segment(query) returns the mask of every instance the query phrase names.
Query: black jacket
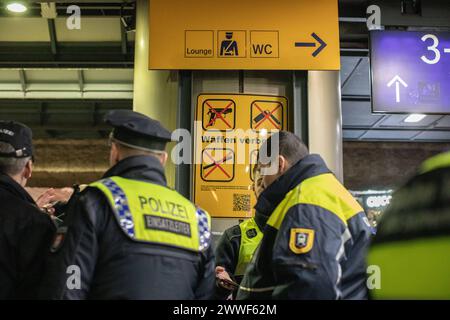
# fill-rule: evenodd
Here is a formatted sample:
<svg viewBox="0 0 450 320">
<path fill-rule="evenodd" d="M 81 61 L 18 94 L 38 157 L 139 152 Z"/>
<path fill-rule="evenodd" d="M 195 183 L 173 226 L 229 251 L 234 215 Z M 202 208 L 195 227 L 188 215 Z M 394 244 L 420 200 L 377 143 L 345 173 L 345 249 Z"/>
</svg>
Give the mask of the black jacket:
<svg viewBox="0 0 450 320">
<path fill-rule="evenodd" d="M 255 207 L 257 211 L 270 216 L 263 231 L 263 237 L 252 261 L 248 266 L 237 295 L 238 299 L 361 299 L 367 298 L 365 258 L 366 249 L 371 235 L 371 230 L 364 212 L 356 201 L 331 173 L 319 155 L 309 155 L 297 163 L 262 192 Z"/>
<path fill-rule="evenodd" d="M 105 196 L 96 188 L 88 188 L 79 194 L 68 210 L 64 226 L 60 227 L 61 233 L 67 228 L 62 245 L 50 254 L 47 271 L 42 288 L 41 297 L 47 299 L 208 299 L 213 294 L 215 277 L 214 272 L 214 257 L 211 246 L 205 251 L 199 254 L 180 249 L 160 245 L 136 242 L 128 238 L 121 229 Z M 166 182 L 163 168 L 155 157 L 149 156 L 137 156 L 124 159 L 105 173 L 104 178 L 114 176 L 149 182 L 165 186 Z M 71 276 L 77 273 L 68 267 L 72 265 L 78 266 L 81 274 L 81 288 L 69 289 L 66 283 L 72 281 Z"/>
<path fill-rule="evenodd" d="M 30 195 L 16 182 L 5 174 L 0 174 L 0 300 L 9 299 L 32 299 L 36 298 L 38 286 L 43 273 L 44 259 L 48 250 L 55 227 L 49 216 L 39 210 Z"/>
</svg>

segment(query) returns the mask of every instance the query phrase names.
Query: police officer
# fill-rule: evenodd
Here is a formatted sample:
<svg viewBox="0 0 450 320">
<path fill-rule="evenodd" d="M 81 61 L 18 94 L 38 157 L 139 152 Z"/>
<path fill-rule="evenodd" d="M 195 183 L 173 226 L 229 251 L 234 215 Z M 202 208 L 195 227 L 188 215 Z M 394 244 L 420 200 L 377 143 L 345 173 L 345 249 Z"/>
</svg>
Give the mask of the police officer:
<svg viewBox="0 0 450 320">
<path fill-rule="evenodd" d="M 237 299 L 365 299 L 367 294 L 366 285 L 365 251 L 370 235 L 370 226 L 362 208 L 329 170 L 320 156 L 310 154 L 300 139 L 290 132 L 282 131 L 274 134 L 264 142 L 259 152 L 259 160 L 265 188 L 258 199 L 255 209 L 269 217 L 264 230 L 262 240 L 251 262 L 248 266 L 237 295 Z M 270 153 L 273 148 L 276 152 Z"/>
<path fill-rule="evenodd" d="M 369 273 L 368 282 L 372 299 L 450 299 L 450 260 L 449 256 L 450 248 L 450 151 L 433 157 L 425 161 L 417 174 L 398 190 L 394 194 L 390 205 L 382 216 L 377 230 L 377 234 L 371 244 L 368 256 Z"/>
<path fill-rule="evenodd" d="M 37 290 L 44 264 L 44 258 L 50 244 L 55 228 L 49 216 L 39 210 L 38 206 L 24 188 L 32 173 L 32 164 L 33 150 L 31 129 L 22 124 L 17 122 L 0 121 L 0 264 L 0 300 L 7 299 L 32 299 L 37 297 Z"/>
<path fill-rule="evenodd" d="M 41 297 L 55 299 L 209 299 L 214 289 L 214 258 L 210 242 L 210 216 L 175 191 L 167 187 L 164 168 L 168 155 L 164 150 L 172 135 L 158 122 L 144 115 L 129 110 L 118 110 L 106 114 L 106 122 L 112 126 L 110 161 L 112 167 L 106 172 L 101 180 L 93 183 L 79 194 L 68 210 L 65 224 L 59 228 L 52 246 Z"/>
<path fill-rule="evenodd" d="M 228 228 L 223 234 L 219 240 L 215 250 L 216 256 L 216 277 L 219 279 L 216 294 L 216 298 L 223 299 L 228 297 L 231 291 L 236 294 L 238 288 L 231 288 L 225 283 L 220 282 L 221 279 L 232 280 L 238 285 L 241 281 L 247 266 L 252 258 L 255 251 L 262 237 L 262 233 L 268 217 L 259 212 L 255 212 L 255 216 L 246 220 L 235 226 Z M 253 189 L 257 199 L 263 190 L 262 179 L 258 165 L 253 166 L 253 174 L 254 178 Z"/>
</svg>

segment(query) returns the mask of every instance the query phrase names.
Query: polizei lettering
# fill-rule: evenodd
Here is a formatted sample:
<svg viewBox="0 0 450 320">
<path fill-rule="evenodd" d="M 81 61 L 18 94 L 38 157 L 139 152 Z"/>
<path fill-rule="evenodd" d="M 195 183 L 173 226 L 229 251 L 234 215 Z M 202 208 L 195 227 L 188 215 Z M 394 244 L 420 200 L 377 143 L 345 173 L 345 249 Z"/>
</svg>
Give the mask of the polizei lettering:
<svg viewBox="0 0 450 320">
<path fill-rule="evenodd" d="M 186 207 L 180 204 L 167 200 L 163 200 L 153 197 L 149 197 L 139 196 L 140 205 L 142 210 L 146 212 L 150 209 L 151 211 L 165 215 L 170 215 L 174 217 L 186 219 L 188 218 L 187 211 Z"/>
</svg>

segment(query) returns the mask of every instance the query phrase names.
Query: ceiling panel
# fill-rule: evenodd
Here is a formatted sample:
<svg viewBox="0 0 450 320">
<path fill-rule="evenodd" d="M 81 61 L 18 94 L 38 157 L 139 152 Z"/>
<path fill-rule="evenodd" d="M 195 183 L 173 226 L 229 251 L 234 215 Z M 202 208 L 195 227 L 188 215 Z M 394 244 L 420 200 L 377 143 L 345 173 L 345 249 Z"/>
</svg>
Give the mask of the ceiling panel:
<svg viewBox="0 0 450 320">
<path fill-rule="evenodd" d="M 364 136 L 363 139 L 372 140 L 408 140 L 418 134 L 418 132 L 417 131 L 413 131 L 391 130 L 370 130 L 372 131 L 368 131 Z"/>
<path fill-rule="evenodd" d="M 341 78 L 341 85 L 347 80 L 350 75 L 352 71 L 358 62 L 360 58 L 358 57 L 350 57 L 344 56 L 342 57 L 341 58 L 341 68 L 340 72 Z"/>
<path fill-rule="evenodd" d="M 369 127 L 375 124 L 379 120 L 383 117 L 382 115 L 372 114 L 371 111 L 371 106 L 369 101 L 342 101 L 343 117 L 343 123 L 344 127 L 348 126 L 361 127 Z"/>
<path fill-rule="evenodd" d="M 450 116 L 445 116 L 445 117 L 438 121 L 438 123 L 434 126 L 437 128 L 450 128 Z"/>
<path fill-rule="evenodd" d="M 345 139 L 352 140 L 357 139 L 361 136 L 367 131 L 364 130 L 344 130 L 343 134 L 343 138 Z"/>
<path fill-rule="evenodd" d="M 437 115 L 427 115 L 425 118 L 418 122 L 414 123 L 407 123 L 403 121 L 410 115 L 405 114 L 407 115 L 391 115 L 386 118 L 383 122 L 378 125 L 381 127 L 387 127 L 385 126 L 392 127 L 424 127 L 424 128 L 428 127 L 441 118 L 443 116 Z"/>
<path fill-rule="evenodd" d="M 342 84 L 342 95 L 363 96 L 368 96 L 371 94 L 370 89 L 369 64 L 369 59 L 366 57 L 356 57 L 356 65 L 354 60 L 351 60 L 351 62 L 347 68 L 356 67 L 353 72 L 349 78 L 344 75 L 341 77 L 345 77 Z M 344 61 L 341 63 L 345 64 L 346 62 Z"/>
<path fill-rule="evenodd" d="M 9 17 L 0 17 L 0 41 L 11 42 L 43 41 L 47 42 L 51 40 L 50 39 L 48 28 L 48 23 L 46 19 L 40 18 L 31 18 Z M 7 32 L 3 31 L 7 30 Z"/>
<path fill-rule="evenodd" d="M 20 75 L 18 71 L 14 69 L 0 69 L 0 83 L 7 83 L 16 82 L 20 82 Z"/>
<path fill-rule="evenodd" d="M 78 77 L 77 70 L 67 69 L 30 69 L 25 71 L 26 81 L 28 82 L 43 83 L 41 82 L 49 83 L 53 82 L 60 83 L 66 83 L 70 82 L 74 83 L 78 83 Z"/>
<path fill-rule="evenodd" d="M 418 135 L 414 140 L 422 141 L 437 140 L 444 141 L 448 141 L 449 143 L 449 148 L 450 146 L 450 131 L 425 131 Z"/>
</svg>

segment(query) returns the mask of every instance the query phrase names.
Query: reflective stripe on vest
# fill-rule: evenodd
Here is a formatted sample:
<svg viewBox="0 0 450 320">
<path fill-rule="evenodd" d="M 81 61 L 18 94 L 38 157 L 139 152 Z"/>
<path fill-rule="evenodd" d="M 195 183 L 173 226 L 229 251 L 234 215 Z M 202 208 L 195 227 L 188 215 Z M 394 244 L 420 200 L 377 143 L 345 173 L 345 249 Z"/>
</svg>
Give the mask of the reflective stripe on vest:
<svg viewBox="0 0 450 320">
<path fill-rule="evenodd" d="M 321 207 L 336 215 L 346 226 L 348 220 L 357 214 L 364 211 L 363 209 L 344 186 L 339 182 L 333 174 L 329 173 L 316 176 L 305 180 L 287 194 L 281 203 L 277 207 L 271 215 L 267 224 L 279 230 L 285 216 L 291 207 L 300 204 L 307 204 Z"/>
<path fill-rule="evenodd" d="M 240 229 L 241 233 L 241 238 L 239 252 L 238 263 L 236 267 L 235 275 L 240 276 L 244 275 L 246 267 L 250 262 L 262 238 L 263 234 L 256 223 L 253 217 L 239 224 Z M 252 235 L 253 229 L 255 233 L 253 237 Z"/>
<path fill-rule="evenodd" d="M 450 237 L 423 238 L 413 240 L 386 242 L 372 245 L 367 258 L 368 270 L 372 270 L 368 274 L 367 284 L 371 290 L 371 296 L 377 299 L 450 299 Z"/>
<path fill-rule="evenodd" d="M 121 228 L 130 239 L 137 241 L 173 246 L 197 252 L 206 249 L 209 245 L 211 236 L 209 215 L 201 209 L 197 209 L 193 204 L 175 191 L 160 185 L 118 177 L 111 177 L 89 185 L 102 191 L 107 198 Z"/>
</svg>

